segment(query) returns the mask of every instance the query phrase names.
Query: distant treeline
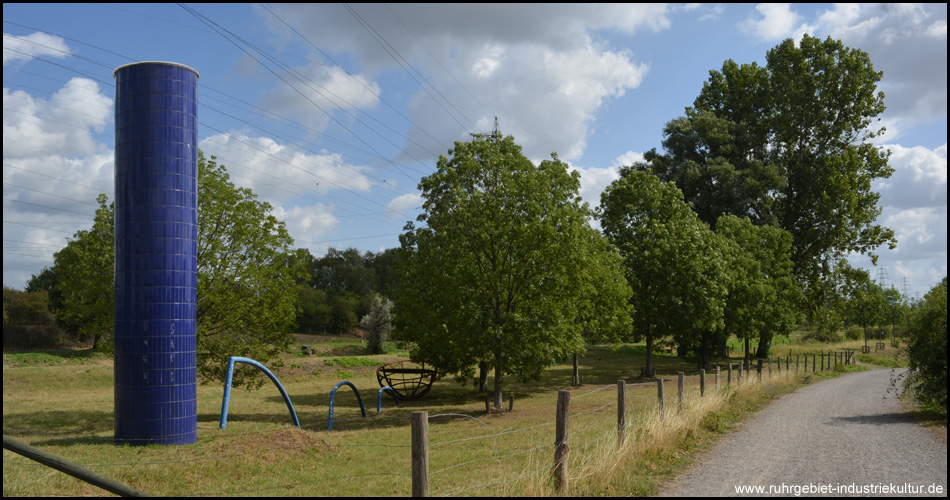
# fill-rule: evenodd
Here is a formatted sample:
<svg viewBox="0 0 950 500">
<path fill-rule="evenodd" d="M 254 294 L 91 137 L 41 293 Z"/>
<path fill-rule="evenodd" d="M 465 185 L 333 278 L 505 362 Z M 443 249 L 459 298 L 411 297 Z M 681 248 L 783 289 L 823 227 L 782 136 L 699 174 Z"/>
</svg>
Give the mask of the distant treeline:
<svg viewBox="0 0 950 500">
<path fill-rule="evenodd" d="M 396 281 L 392 266 L 396 249 L 388 249 L 378 253 L 368 252 L 362 253 L 353 247 L 342 251 L 331 247 L 323 257 L 311 257 L 307 263 L 307 280 L 300 284 L 297 308 L 296 332 L 301 333 L 326 333 L 339 334 L 348 332 L 357 327 L 359 320 L 369 312 L 374 294 L 389 298 Z"/>
</svg>

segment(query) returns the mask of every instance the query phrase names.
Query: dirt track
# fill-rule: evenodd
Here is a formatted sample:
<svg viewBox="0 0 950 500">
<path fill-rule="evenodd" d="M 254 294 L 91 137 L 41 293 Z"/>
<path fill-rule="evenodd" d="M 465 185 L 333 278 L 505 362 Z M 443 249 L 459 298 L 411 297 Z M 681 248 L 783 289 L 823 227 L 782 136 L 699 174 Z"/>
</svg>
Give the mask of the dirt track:
<svg viewBox="0 0 950 500">
<path fill-rule="evenodd" d="M 796 496 L 796 491 L 802 496 L 947 496 L 947 452 L 946 437 L 941 438 L 910 420 L 893 393 L 885 395 L 890 382 L 891 369 L 880 369 L 849 374 L 805 387 L 774 402 L 706 453 L 691 467 L 660 491 L 660 496 Z M 737 486 L 765 487 L 761 492 L 737 492 Z M 844 489 L 823 493 L 817 489 L 823 486 Z M 932 484 L 941 487 L 942 493 L 930 492 Z M 889 487 L 904 488 L 898 491 L 886 492 Z"/>
</svg>

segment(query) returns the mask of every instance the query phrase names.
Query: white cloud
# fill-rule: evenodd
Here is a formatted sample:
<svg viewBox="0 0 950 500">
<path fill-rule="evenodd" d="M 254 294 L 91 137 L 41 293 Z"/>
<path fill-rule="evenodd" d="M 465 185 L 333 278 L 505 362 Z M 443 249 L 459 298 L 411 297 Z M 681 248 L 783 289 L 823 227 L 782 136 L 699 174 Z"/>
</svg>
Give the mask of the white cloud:
<svg viewBox="0 0 950 500">
<path fill-rule="evenodd" d="M 72 78 L 48 100 L 35 98 L 25 91 L 3 88 L 3 158 L 29 158 L 47 155 L 84 155 L 102 152 L 104 146 L 93 138 L 92 132 L 102 132 L 112 117 L 112 99 L 99 91 L 99 85 L 94 81 L 83 78 Z"/>
<path fill-rule="evenodd" d="M 323 246 L 313 242 L 339 225 L 340 220 L 333 212 L 333 207 L 320 203 L 306 206 L 294 206 L 288 210 L 281 206 L 277 206 L 273 211 L 273 215 L 279 220 L 285 222 L 289 233 L 295 239 L 295 248 L 307 248 L 313 251 L 324 250 Z"/>
<path fill-rule="evenodd" d="M 600 203 L 600 198 L 602 193 L 611 183 L 620 178 L 619 169 L 624 166 L 629 166 L 636 162 L 643 161 L 643 154 L 629 151 L 624 154 L 616 158 L 610 166 L 606 168 L 584 168 L 572 166 L 570 168 L 579 172 L 581 176 L 581 185 L 580 192 L 581 198 L 591 206 L 591 208 L 596 208 Z"/>
<path fill-rule="evenodd" d="M 242 133 L 217 134 L 200 141 L 199 146 L 207 155 L 216 155 L 219 163 L 225 165 L 237 184 L 249 187 L 263 199 L 277 205 L 288 199 L 299 197 L 311 198 L 337 190 L 363 192 L 370 191 L 373 182 L 363 173 L 364 167 L 347 164 L 339 153 L 311 154 L 294 147 L 281 144 L 267 137 L 252 137 Z"/>
<path fill-rule="evenodd" d="M 3 66 L 22 60 L 29 60 L 37 56 L 63 58 L 71 54 L 71 51 L 62 38 L 44 33 L 37 32 L 26 36 L 14 36 L 7 33 L 3 33 Z"/>
<path fill-rule="evenodd" d="M 738 26 L 741 31 L 749 35 L 762 40 L 775 41 L 791 36 L 798 27 L 800 16 L 790 9 L 790 5 L 786 3 L 771 3 L 767 4 L 758 4 L 755 9 L 759 15 L 751 15 Z"/>
<path fill-rule="evenodd" d="M 895 171 L 889 179 L 879 181 L 877 188 L 882 195 L 881 205 L 900 209 L 947 207 L 947 146 L 946 144 L 933 150 L 920 146 L 907 148 L 899 145 L 886 145 L 892 154 L 888 163 Z"/>
<path fill-rule="evenodd" d="M 386 215 L 391 218 L 398 220 L 412 218 L 405 214 L 411 210 L 421 207 L 424 201 L 419 193 L 406 193 L 395 198 L 386 206 Z"/>
<path fill-rule="evenodd" d="M 657 31 L 669 28 L 668 7 L 660 5 L 621 4 L 592 7 L 580 4 L 552 4 L 540 9 L 531 5 L 440 4 L 394 5 L 384 8 L 370 8 L 357 4 L 350 7 L 372 27 L 392 53 L 382 50 L 378 41 L 359 23 L 325 13 L 339 6 L 301 4 L 276 7 L 277 12 L 316 45 L 359 62 L 360 70 L 370 75 L 387 71 L 403 71 L 392 57 L 409 62 L 440 92 L 417 91 L 412 97 L 407 111 L 411 122 L 403 158 L 430 159 L 449 148 L 455 140 L 469 140 L 469 133 L 489 132 L 494 117 L 499 117 L 502 133 L 515 135 L 528 157 L 545 157 L 554 150 L 564 159 L 580 158 L 596 113 L 608 99 L 618 97 L 639 85 L 648 67 L 635 61 L 632 53 L 613 48 L 593 38 L 593 30 L 613 30 L 629 34 L 645 30 Z M 267 21 L 276 33 L 286 36 L 286 27 L 268 17 Z"/>
<path fill-rule="evenodd" d="M 892 141 L 914 126 L 947 118 L 947 21 L 946 6 L 938 4 L 838 4 L 818 14 L 815 19 L 804 21 L 785 4 L 760 4 L 755 8 L 762 16 L 755 18 L 751 16 L 739 26 L 747 34 L 758 39 L 773 41 L 788 37 L 798 40 L 806 33 L 823 38 L 828 36 L 842 41 L 846 46 L 859 49 L 868 53 L 876 71 L 883 71 L 883 80 L 879 82 L 879 89 L 885 93 L 887 109 L 883 116 L 888 125 L 887 140 Z"/>
<path fill-rule="evenodd" d="M 624 166 L 630 166 L 638 162 L 643 162 L 644 158 L 643 154 L 631 151 L 627 151 L 627 152 L 620 156 L 615 159 L 611 166 L 613 168 L 618 168 Z"/>
<path fill-rule="evenodd" d="M 897 242 L 897 249 L 881 249 L 877 252 L 880 256 L 878 267 L 886 269 L 891 282 L 900 289 L 903 278 L 907 278 L 911 292 L 923 293 L 947 274 L 947 146 L 945 144 L 937 148 L 888 146 L 892 153 L 889 163 L 895 170 L 891 178 L 876 182 L 874 189 L 882 194 L 879 204 L 883 211 L 877 222 L 894 231 Z M 849 260 L 866 268 L 872 268 L 868 258 L 861 256 L 852 256 Z"/>
<path fill-rule="evenodd" d="M 338 67 L 330 67 L 319 64 L 311 64 L 302 68 L 295 68 L 290 72 L 285 72 L 282 78 L 291 85 L 283 82 L 263 96 L 262 101 L 268 109 L 276 114 L 300 120 L 321 130 L 325 128 L 331 120 L 330 115 L 337 110 L 344 110 L 352 113 L 358 110 L 367 110 L 373 108 L 379 103 L 380 86 L 363 75 L 350 75 Z"/>
</svg>

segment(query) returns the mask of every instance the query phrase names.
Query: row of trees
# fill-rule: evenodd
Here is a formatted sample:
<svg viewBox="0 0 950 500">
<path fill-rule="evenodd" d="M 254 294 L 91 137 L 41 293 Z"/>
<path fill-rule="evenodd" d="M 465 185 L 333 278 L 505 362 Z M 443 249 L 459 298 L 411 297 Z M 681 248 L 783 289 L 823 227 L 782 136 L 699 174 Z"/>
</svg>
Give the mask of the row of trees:
<svg viewBox="0 0 950 500">
<path fill-rule="evenodd" d="M 223 166 L 199 156 L 198 371 L 205 380 L 223 377 L 221 359 L 237 353 L 266 362 L 289 343 L 288 330 L 342 332 L 354 327 L 362 315 L 369 330 L 386 333 L 385 318 L 391 314 L 396 338 L 408 343 L 412 358 L 467 379 L 478 373 L 482 386 L 493 369 L 495 406 L 501 406 L 505 375 L 534 379 L 549 365 L 583 349 L 586 342 L 646 339 L 651 373 L 653 342 L 672 338 L 683 355 L 694 353 L 705 366 L 729 336 L 758 340 L 759 356 L 767 356 L 772 336 L 790 331 L 804 316 L 833 330 L 843 317 L 865 322 L 858 307 L 842 315 L 843 296 L 856 305 L 864 295 L 859 273 L 842 264 L 844 255 L 894 243 L 892 231 L 873 223 L 880 212 L 870 181 L 889 176 L 888 153 L 867 142 L 884 130 L 867 128 L 884 106 L 875 84 L 879 79 L 865 53 L 806 35 L 798 46 L 790 39 L 769 52 L 767 67 L 726 62 L 721 71 L 712 71 L 694 105 L 664 128 L 663 153 L 649 152 L 644 161 L 622 169 L 620 178 L 605 190 L 596 211 L 579 198 L 580 177 L 555 155 L 535 166 L 512 138 L 495 133 L 456 146 L 437 161 L 438 171 L 420 181 L 424 211 L 400 238 L 400 248 L 375 254 L 333 249 L 320 259 L 295 249 L 285 227 L 251 191 L 232 185 Z M 80 232 L 28 286 L 46 292 L 61 323 L 107 343 L 112 326 L 112 207 L 102 195 L 92 230 Z M 393 297 L 392 311 L 380 294 Z M 603 231 L 590 227 L 596 217 Z"/>
<path fill-rule="evenodd" d="M 299 286 L 296 331 L 303 333 L 347 333 L 358 326 L 358 320 L 370 312 L 375 296 L 390 297 L 395 284 L 393 265 L 396 250 L 390 249 L 377 253 L 369 252 L 361 253 L 355 248 L 341 250 L 330 248 L 324 257 L 316 258 L 307 252 L 305 256 L 306 277 Z"/>
<path fill-rule="evenodd" d="M 859 279 L 841 283 L 851 271 L 844 259 L 850 253 L 871 253 L 882 244 L 896 245 L 892 230 L 877 224 L 879 194 L 871 190 L 872 181 L 891 176 L 887 152 L 869 142 L 885 130 L 872 124 L 884 109 L 883 95 L 875 86 L 881 78 L 865 52 L 805 35 L 798 45 L 791 38 L 768 52 L 766 67 L 725 61 L 721 71 L 713 71 L 687 114 L 665 125 L 662 153 L 649 151 L 644 161 L 625 168 L 602 195 L 596 214 L 578 198 L 579 179 L 555 155 L 536 166 L 523 156 L 512 138 L 494 134 L 456 145 L 438 161 L 438 171 L 420 182 L 425 212 L 402 235 L 397 269 L 401 270 L 395 295 L 396 336 L 413 343 L 412 357 L 464 378 L 494 368 L 494 404 L 499 407 L 505 373 L 529 379 L 559 358 L 583 348 L 584 339 L 646 339 L 648 371 L 652 372 L 652 345 L 657 338 L 673 338 L 682 354 L 695 353 L 703 366 L 731 334 L 743 339 L 759 338 L 757 356 L 767 356 L 772 336 L 790 331 L 804 317 L 828 331 L 840 326 L 835 305 L 843 294 L 860 303 Z M 592 231 L 586 221 L 597 214 L 604 236 Z M 869 325 L 858 309 L 849 315 Z"/>
<path fill-rule="evenodd" d="M 884 132 L 879 116 L 885 109 L 883 93 L 876 90 L 883 73 L 874 70 L 868 54 L 829 38 L 824 41 L 806 34 L 797 46 L 790 38 L 768 52 L 765 67 L 726 60 L 720 71 L 710 71 L 710 76 L 685 116 L 674 119 L 664 127 L 663 154 L 651 150 L 635 168 L 652 172 L 663 180 L 676 183 L 699 218 L 714 228 L 723 214 L 747 217 L 754 225 L 779 227 L 792 235 L 792 271 L 805 292 L 808 320 L 828 331 L 839 326 L 828 304 L 834 300 L 844 259 L 850 253 L 868 253 L 876 264 L 874 250 L 882 245 L 896 246 L 893 231 L 876 223 L 880 195 L 870 188 L 874 180 L 888 178 L 894 170 L 888 165 L 889 151 L 874 145 L 871 140 Z"/>
</svg>

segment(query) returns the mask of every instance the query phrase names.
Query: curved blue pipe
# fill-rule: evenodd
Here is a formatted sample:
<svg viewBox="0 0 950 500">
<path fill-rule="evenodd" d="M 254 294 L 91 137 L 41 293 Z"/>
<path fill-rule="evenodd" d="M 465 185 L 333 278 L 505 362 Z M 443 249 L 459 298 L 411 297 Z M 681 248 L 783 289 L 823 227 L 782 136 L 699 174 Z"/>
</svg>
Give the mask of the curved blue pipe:
<svg viewBox="0 0 950 500">
<path fill-rule="evenodd" d="M 219 429 L 225 429 L 226 425 L 230 394 L 231 390 L 234 364 L 238 362 L 249 364 L 256 367 L 264 372 L 275 384 L 283 397 L 292 417 L 293 423 L 300 429 L 299 421 L 289 396 L 276 377 L 271 371 L 257 361 L 248 358 L 233 356 L 228 359 L 227 372 L 219 424 Z"/>
<path fill-rule="evenodd" d="M 357 388 L 351 383 L 347 381 L 340 381 L 331 391 L 330 398 L 328 431 L 332 431 L 335 393 L 339 387 L 345 384 L 352 388 L 358 399 L 362 413 L 362 417 L 366 418 L 366 411 L 360 394 Z"/>
<path fill-rule="evenodd" d="M 381 413 L 381 399 L 383 392 L 387 390 L 390 391 L 395 399 L 396 404 L 399 405 L 398 396 L 394 389 L 388 386 L 385 386 L 380 389 L 378 393 L 377 404 L 377 413 Z"/>
</svg>

